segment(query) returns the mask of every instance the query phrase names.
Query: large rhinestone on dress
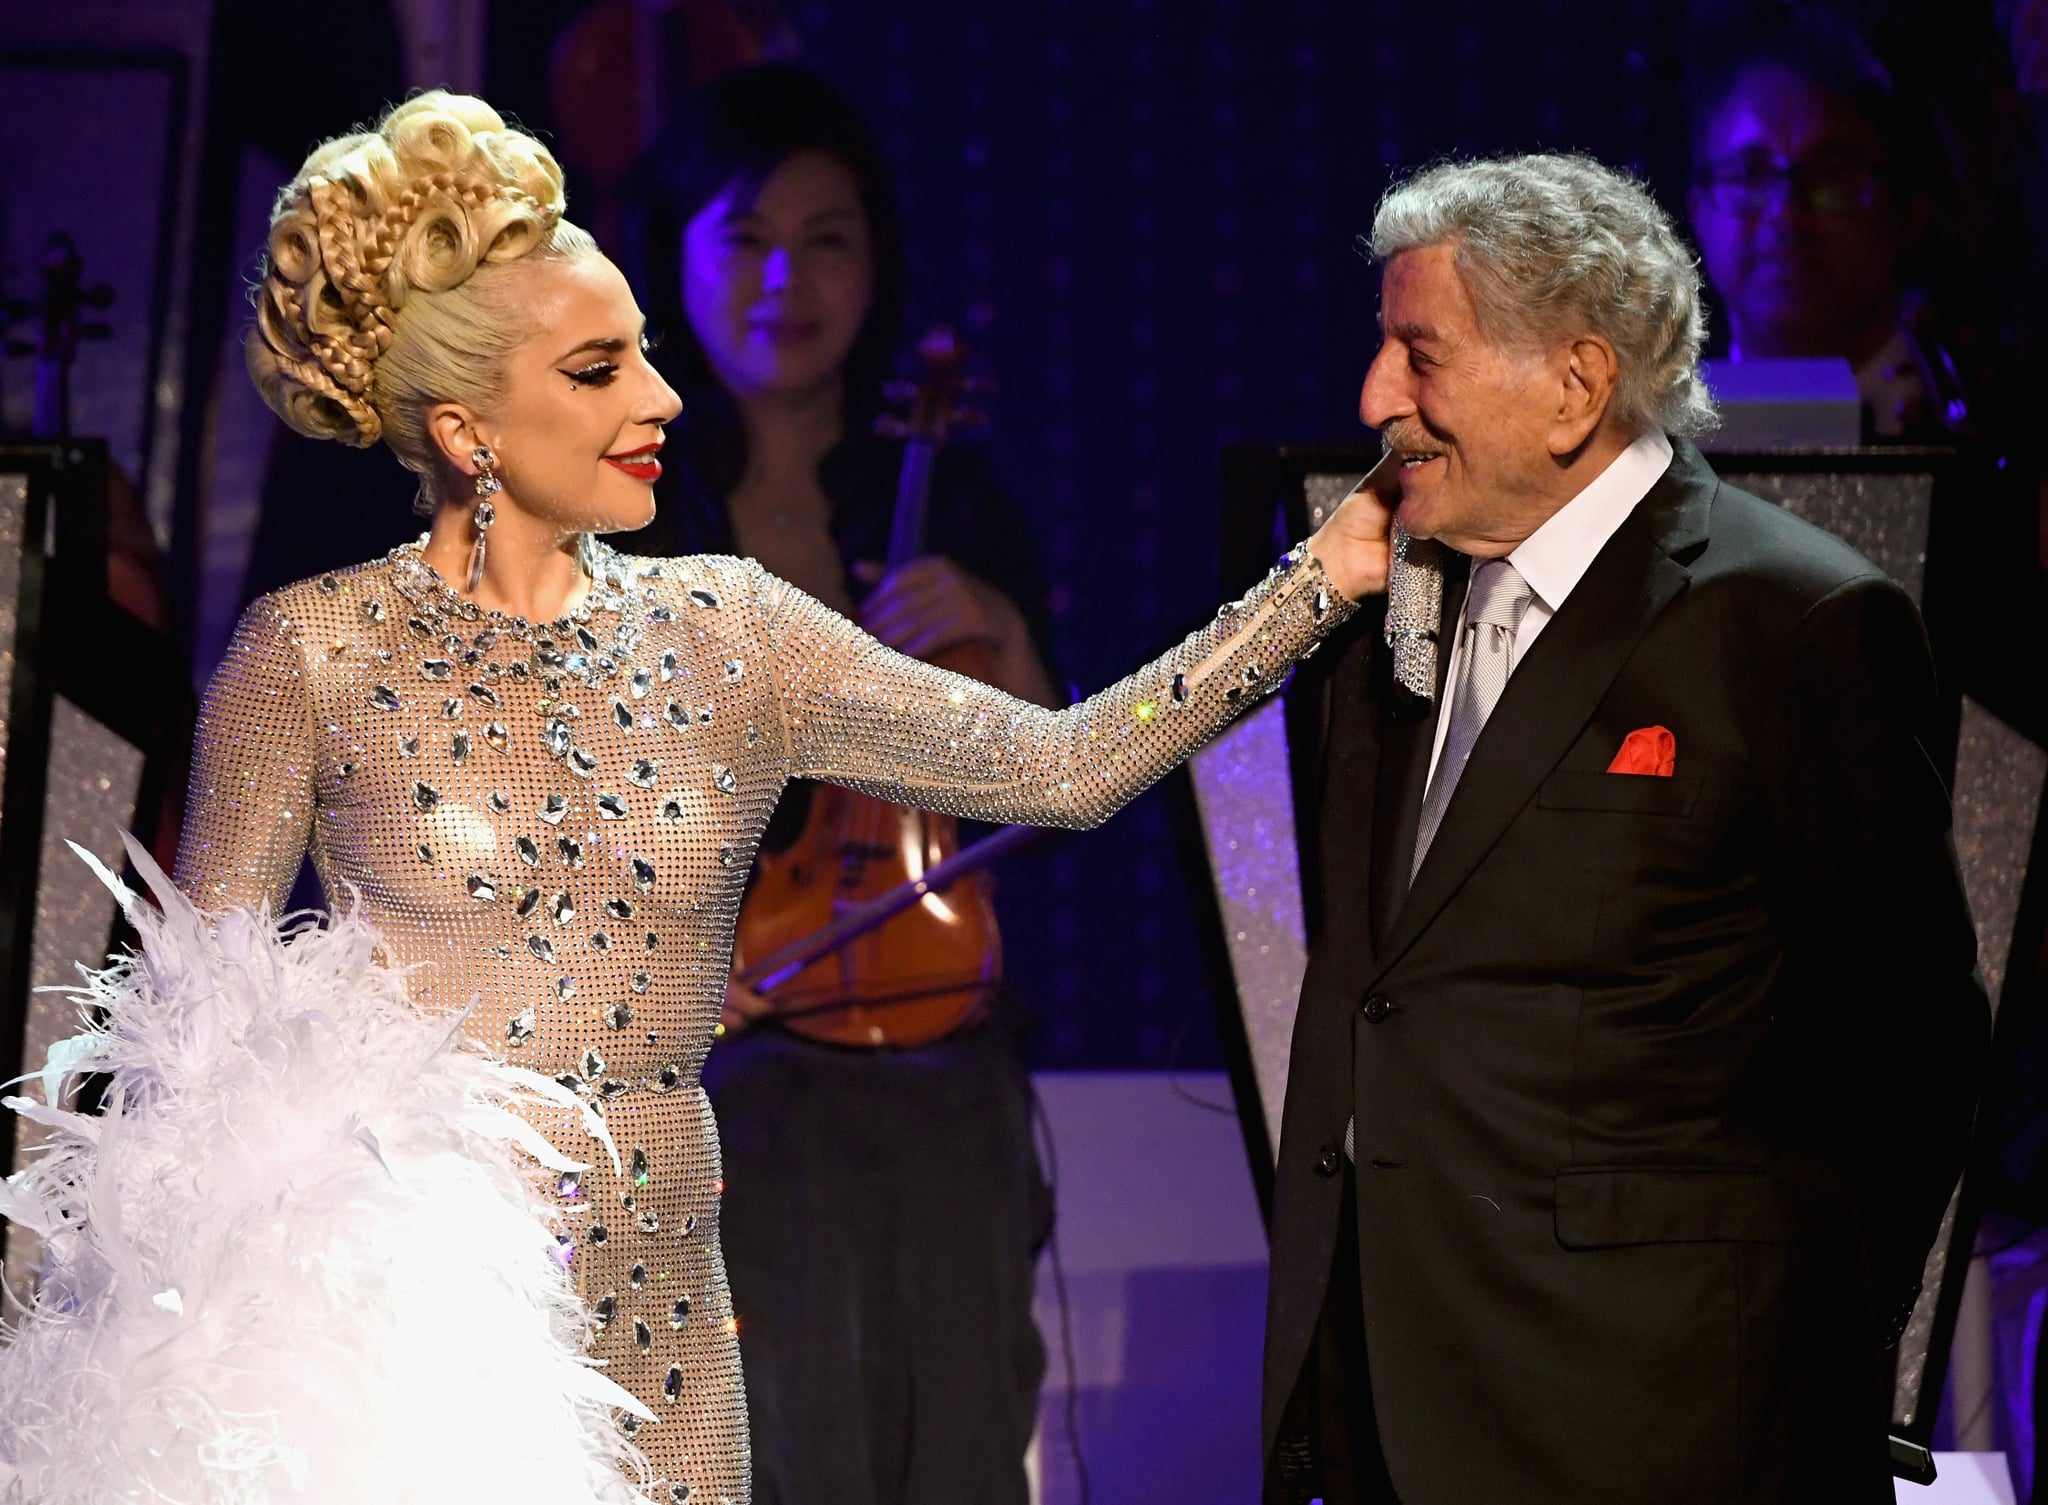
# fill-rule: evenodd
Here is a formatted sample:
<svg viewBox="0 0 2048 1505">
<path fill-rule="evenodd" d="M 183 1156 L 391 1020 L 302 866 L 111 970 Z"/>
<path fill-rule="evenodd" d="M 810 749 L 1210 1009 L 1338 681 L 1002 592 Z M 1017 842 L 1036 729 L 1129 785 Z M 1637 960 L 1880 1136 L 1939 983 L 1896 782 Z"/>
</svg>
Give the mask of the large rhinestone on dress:
<svg viewBox="0 0 2048 1505">
<path fill-rule="evenodd" d="M 643 1353 L 651 1352 L 653 1344 L 653 1336 L 651 1328 L 644 1318 L 634 1318 L 634 1336 L 635 1346 Z"/>
<path fill-rule="evenodd" d="M 601 1329 L 606 1328 L 617 1316 L 617 1299 L 615 1293 L 608 1293 L 593 1304 L 592 1312 L 597 1326 Z"/>
<path fill-rule="evenodd" d="M 446 697 L 442 703 L 442 715 L 448 719 L 459 719 L 463 714 L 463 702 L 457 697 Z"/>
<path fill-rule="evenodd" d="M 692 586 L 685 592 L 693 604 L 709 609 L 718 609 L 721 604 L 719 597 L 712 590 L 699 586 Z"/>
<path fill-rule="evenodd" d="M 650 1160 L 644 1148 L 636 1148 L 632 1151 L 629 1163 L 629 1172 L 635 1184 L 642 1187 L 647 1186 L 651 1179 Z"/>
<path fill-rule="evenodd" d="M 374 686 L 369 698 L 372 705 L 379 709 L 387 711 L 396 711 L 400 709 L 401 702 L 395 689 L 387 685 L 379 684 Z"/>
<path fill-rule="evenodd" d="M 480 682 L 473 682 L 468 687 L 468 695 L 480 703 L 489 707 L 496 708 L 499 704 L 499 698 L 496 692 L 487 684 Z"/>
<path fill-rule="evenodd" d="M 541 890 L 537 888 L 522 888 L 519 893 L 515 907 L 516 914 L 522 919 L 530 917 L 537 909 L 541 900 Z"/>
<path fill-rule="evenodd" d="M 660 1223 L 658 1214 L 650 1210 L 640 1212 L 637 1219 L 637 1225 L 641 1233 L 651 1236 L 659 1231 Z"/>
<path fill-rule="evenodd" d="M 680 1330 L 686 1325 L 691 1313 L 691 1298 L 685 1295 L 675 1301 L 671 1315 L 671 1325 L 673 1329 Z"/>
<path fill-rule="evenodd" d="M 642 788 L 652 788 L 658 779 L 658 765 L 655 759 L 641 758 L 632 763 L 629 775 L 630 781 Z"/>
<path fill-rule="evenodd" d="M 552 825 L 559 825 L 567 813 L 569 806 L 566 798 L 558 793 L 546 796 L 539 812 L 540 818 L 545 822 Z"/>
<path fill-rule="evenodd" d="M 420 750 L 420 741 L 417 735 L 407 734 L 401 734 L 398 739 L 398 747 L 401 756 L 407 758 L 417 757 Z"/>
<path fill-rule="evenodd" d="M 623 699 L 614 696 L 610 703 L 613 719 L 622 731 L 629 732 L 633 730 L 634 720 L 632 712 Z"/>
<path fill-rule="evenodd" d="M 592 1246 L 600 1246 L 606 1244 L 609 1240 L 609 1230 L 607 1226 L 601 1223 L 593 1223 L 588 1227 L 585 1237 Z"/>
<path fill-rule="evenodd" d="M 592 948 L 602 954 L 610 951 L 612 944 L 612 939 L 607 931 L 600 929 L 591 934 L 589 941 Z"/>
<path fill-rule="evenodd" d="M 558 853 L 565 864 L 572 869 L 581 869 L 586 861 L 582 842 L 567 836 L 558 836 L 557 843 Z"/>
<path fill-rule="evenodd" d="M 644 699 L 651 691 L 653 683 L 653 671 L 643 668 L 635 671 L 630 680 L 630 691 L 635 700 Z"/>
<path fill-rule="evenodd" d="M 572 747 L 568 755 L 568 765 L 573 774 L 587 779 L 594 777 L 598 767 L 598 760 L 591 754 L 582 748 Z"/>
<path fill-rule="evenodd" d="M 451 737 L 451 758 L 458 765 L 463 764 L 468 758 L 471 746 L 471 738 L 467 731 L 457 731 Z"/>
<path fill-rule="evenodd" d="M 488 902 L 497 899 L 497 887 L 489 878 L 478 872 L 471 872 L 466 879 L 467 890 L 472 898 L 480 902 Z"/>
<path fill-rule="evenodd" d="M 527 947 L 534 956 L 543 962 L 552 964 L 555 959 L 555 953 L 551 941 L 543 935 L 533 934 L 526 938 Z"/>
<path fill-rule="evenodd" d="M 598 1080 L 603 1074 L 606 1063 L 600 1054 L 593 1048 L 585 1051 L 581 1058 L 579 1065 L 580 1074 L 586 1082 Z"/>
<path fill-rule="evenodd" d="M 726 765 L 714 763 L 711 770 L 713 786 L 721 792 L 730 795 L 736 793 L 737 785 L 737 777 L 733 770 Z"/>
<path fill-rule="evenodd" d="M 663 1394 L 666 1399 L 672 1402 L 678 1401 L 682 1395 L 684 1377 L 681 1365 L 671 1364 L 663 1380 Z"/>
<path fill-rule="evenodd" d="M 736 851 L 734 845 L 729 842 L 724 842 L 719 845 L 717 856 L 719 862 L 722 866 L 731 867 L 736 863 Z"/>
<path fill-rule="evenodd" d="M 615 897 L 607 900 L 604 906 L 606 914 L 612 919 L 622 921 L 630 920 L 635 912 L 634 906 L 627 898 Z"/>
<path fill-rule="evenodd" d="M 697 707 L 695 714 L 696 724 L 701 727 L 711 725 L 714 718 L 714 707 L 709 701 Z"/>
<path fill-rule="evenodd" d="M 629 1284 L 632 1290 L 637 1293 L 644 1290 L 647 1282 L 647 1272 L 644 1264 L 636 1262 L 629 1269 Z"/>
<path fill-rule="evenodd" d="M 599 647 L 599 641 L 587 626 L 578 626 L 575 630 L 575 636 L 579 644 L 588 652 L 595 653 Z"/>
<path fill-rule="evenodd" d="M 637 886 L 644 891 L 652 889 L 657 881 L 656 871 L 650 862 L 639 856 L 634 856 L 631 863 L 634 880 Z"/>
<path fill-rule="evenodd" d="M 427 658 L 420 663 L 420 670 L 422 677 L 431 681 L 445 681 L 452 671 L 452 665 L 449 660 L 442 658 Z"/>
<path fill-rule="evenodd" d="M 494 813 L 502 814 L 509 813 L 511 806 L 509 794 L 502 790 L 492 790 L 487 797 L 488 808 Z"/>
<path fill-rule="evenodd" d="M 424 813 L 437 807 L 441 797 L 439 791 L 423 782 L 416 780 L 413 785 L 413 800 L 417 808 Z"/>
<path fill-rule="evenodd" d="M 515 848 L 521 860 L 531 867 L 538 867 L 541 860 L 538 844 L 528 835 L 522 834 L 515 839 Z"/>
<path fill-rule="evenodd" d="M 672 823 L 681 823 L 685 817 L 681 797 L 672 795 L 664 800 L 661 806 L 660 815 L 663 820 Z"/>
<path fill-rule="evenodd" d="M 651 1083 L 655 1091 L 664 1092 L 672 1090 L 681 1082 L 681 1068 L 672 1062 L 664 1065 L 656 1074 Z"/>
<path fill-rule="evenodd" d="M 744 662 L 738 658 L 725 661 L 723 673 L 727 683 L 739 683 L 743 677 L 745 670 Z"/>
<path fill-rule="evenodd" d="M 669 1485 L 669 1505 L 691 1505 L 693 1497 L 691 1487 L 686 1483 L 674 1482 Z"/>
<path fill-rule="evenodd" d="M 595 802 L 601 816 L 606 819 L 615 820 L 625 820 L 628 816 L 628 808 L 623 797 L 617 793 L 605 792 L 598 795 Z"/>
<path fill-rule="evenodd" d="M 672 699 L 667 702 L 665 709 L 666 718 L 672 726 L 679 730 L 687 730 L 692 723 L 687 709 L 678 701 Z"/>
<path fill-rule="evenodd" d="M 632 976 L 630 985 L 634 994 L 643 995 L 651 989 L 651 975 L 644 970 L 635 972 Z"/>
<path fill-rule="evenodd" d="M 605 1021 L 608 1027 L 616 1031 L 623 1031 L 632 1024 L 636 1016 L 630 1004 L 622 1001 L 610 1006 L 605 1015 Z"/>
<path fill-rule="evenodd" d="M 525 1043 L 532 1038 L 537 1028 L 537 1018 L 535 1010 L 529 1006 L 507 1022 L 506 1037 L 508 1045 L 516 1047 Z"/>
<path fill-rule="evenodd" d="M 544 726 L 544 742 L 547 749 L 552 756 L 559 758 L 565 757 L 571 749 L 571 732 L 567 722 L 558 717 L 549 717 Z"/>
<path fill-rule="evenodd" d="M 555 988 L 558 998 L 565 1001 L 577 992 L 577 984 L 573 977 L 565 975 L 558 978 L 555 984 Z"/>
<path fill-rule="evenodd" d="M 575 912 L 572 899 L 568 891 L 564 890 L 556 892 L 551 904 L 551 912 L 555 923 L 565 925 L 573 920 Z"/>
<path fill-rule="evenodd" d="M 678 675 L 678 659 L 675 650 L 670 650 L 663 653 L 659 661 L 659 677 L 662 683 L 672 682 Z"/>
</svg>

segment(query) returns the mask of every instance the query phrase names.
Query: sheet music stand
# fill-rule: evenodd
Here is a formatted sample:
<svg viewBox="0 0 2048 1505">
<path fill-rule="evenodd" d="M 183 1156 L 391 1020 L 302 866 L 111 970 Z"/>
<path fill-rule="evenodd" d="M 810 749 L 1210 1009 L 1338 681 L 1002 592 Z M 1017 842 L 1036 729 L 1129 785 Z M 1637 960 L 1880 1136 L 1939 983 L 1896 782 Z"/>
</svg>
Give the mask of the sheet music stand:
<svg viewBox="0 0 2048 1505">
<path fill-rule="evenodd" d="M 190 699 L 183 656 L 172 642 L 112 604 L 107 597 L 106 452 L 98 440 L 0 444 L 0 1081 L 38 1068 L 50 1043 L 77 1031 L 79 1021 L 69 999 L 42 990 L 76 981 L 76 964 L 98 965 L 108 950 L 118 920 L 114 900 L 63 843 L 73 839 L 118 871 L 125 861 L 119 834 L 132 829 L 147 842 L 180 766 L 189 731 Z M 1 1225 L 9 1284 L 24 1292 L 36 1246 L 32 1234 Z M 17 1168 L 22 1150 L 15 1115 L 0 1113 L 0 1164 Z"/>
</svg>

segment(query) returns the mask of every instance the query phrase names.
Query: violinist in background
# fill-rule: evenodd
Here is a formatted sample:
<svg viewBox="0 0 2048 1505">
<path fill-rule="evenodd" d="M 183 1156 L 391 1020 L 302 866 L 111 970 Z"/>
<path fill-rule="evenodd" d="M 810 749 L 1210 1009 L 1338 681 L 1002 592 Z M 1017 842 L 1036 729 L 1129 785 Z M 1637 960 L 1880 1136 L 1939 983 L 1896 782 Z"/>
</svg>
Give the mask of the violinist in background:
<svg viewBox="0 0 2048 1505">
<path fill-rule="evenodd" d="M 816 1042 L 777 1021 L 774 1000 L 734 988 L 724 1035 L 703 1070 L 724 1140 L 723 1234 L 747 1381 L 757 1505 L 1021 1505 L 1045 1355 L 1032 1318 L 1033 1265 L 1052 1211 L 1031 1141 L 1031 1095 L 1012 1008 L 999 993 L 984 1017 L 929 1045 L 871 1050 Z M 966 450 L 941 450 L 930 496 L 927 553 L 884 571 L 903 446 L 873 433 L 899 331 L 904 266 L 893 194 L 877 141 L 853 107 L 817 74 L 769 64 L 729 74 L 690 99 L 654 149 L 647 182 L 652 323 L 666 338 L 658 360 L 685 401 L 669 440 L 656 521 L 624 546 L 652 556 L 705 551 L 749 555 L 902 651 L 928 659 L 976 643 L 990 683 L 1039 704 L 1059 704 L 1047 665 L 1048 608 L 1030 532 Z M 799 838 L 824 793 L 793 786 L 763 842 L 764 864 Z"/>
</svg>

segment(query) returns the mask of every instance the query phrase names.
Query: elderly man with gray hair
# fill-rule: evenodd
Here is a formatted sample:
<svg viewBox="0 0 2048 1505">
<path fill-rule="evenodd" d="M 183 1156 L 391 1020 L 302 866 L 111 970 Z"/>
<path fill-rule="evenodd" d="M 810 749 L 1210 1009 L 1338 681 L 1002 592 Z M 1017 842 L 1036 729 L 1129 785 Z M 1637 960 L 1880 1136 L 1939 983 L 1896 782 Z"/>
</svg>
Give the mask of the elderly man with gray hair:
<svg viewBox="0 0 2048 1505">
<path fill-rule="evenodd" d="M 1583 157 L 1529 156 L 1437 166 L 1393 188 L 1379 206 L 1369 245 L 1382 270 L 1382 345 L 1365 378 L 1360 412 L 1389 450 L 1372 481 L 1399 527 L 1392 603 L 1369 603 L 1327 653 L 1317 685 L 1323 735 L 1306 809 L 1318 903 L 1295 1035 L 1276 1190 L 1265 1390 L 1269 1502 L 1616 1505 L 1890 1501 L 1886 1440 L 1890 1353 L 1962 1158 L 1989 1026 L 1940 776 L 1928 755 L 1938 708 L 1925 638 L 1910 599 L 1840 542 L 1719 481 L 1687 438 L 1714 422 L 1697 364 L 1704 324 L 1695 259 L 1642 186 Z"/>
</svg>

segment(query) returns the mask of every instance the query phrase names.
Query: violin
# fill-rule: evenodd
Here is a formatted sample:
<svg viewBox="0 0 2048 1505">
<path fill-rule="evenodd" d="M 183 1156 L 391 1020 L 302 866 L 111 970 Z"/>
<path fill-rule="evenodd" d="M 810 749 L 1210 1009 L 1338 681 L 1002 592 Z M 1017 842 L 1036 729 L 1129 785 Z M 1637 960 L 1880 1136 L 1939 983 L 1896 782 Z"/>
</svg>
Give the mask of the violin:
<svg viewBox="0 0 2048 1505">
<path fill-rule="evenodd" d="M 949 815 L 922 812 L 834 786 L 820 786 L 799 837 L 781 853 L 761 853 L 738 918 L 733 967 L 736 978 L 759 981 L 772 1008 L 768 1018 L 805 1037 L 848 1047 L 911 1047 L 936 1041 L 982 1018 L 1002 969 L 1001 941 L 993 904 L 994 881 L 984 863 L 946 865 L 960 852 L 957 822 Z M 919 343 L 921 377 L 910 392 L 908 416 L 883 420 L 882 432 L 905 439 L 886 564 L 893 571 L 923 554 L 933 471 L 938 453 L 958 427 L 979 417 L 967 408 L 966 350 L 949 330 L 938 329 Z M 934 664 L 986 682 L 995 668 L 986 645 L 969 642 L 932 657 Z"/>
<path fill-rule="evenodd" d="M 61 439 L 71 437 L 70 380 L 80 341 L 109 339 L 110 329 L 104 322 L 87 318 L 85 312 L 105 310 L 115 298 L 109 285 L 84 283 L 82 260 L 71 238 L 59 231 L 50 237 L 39 267 L 43 288 L 41 300 L 25 309 L 38 315 L 38 337 L 33 341 L 10 339 L 5 345 L 6 354 L 35 356 L 32 435 L 39 439 Z"/>
</svg>

